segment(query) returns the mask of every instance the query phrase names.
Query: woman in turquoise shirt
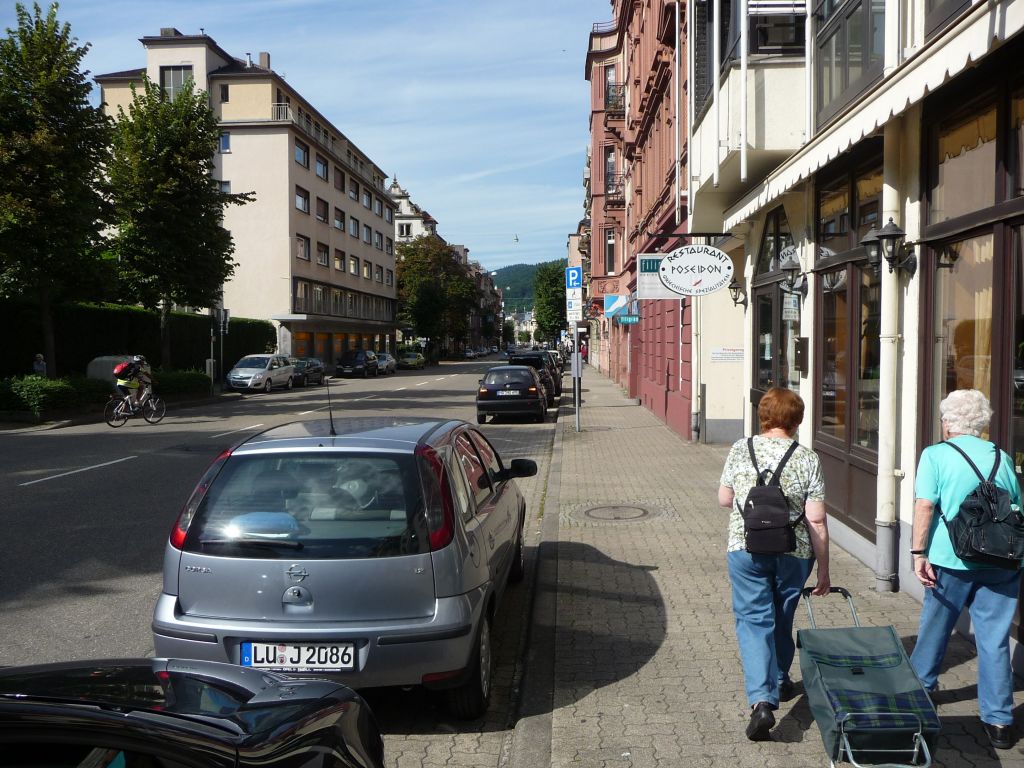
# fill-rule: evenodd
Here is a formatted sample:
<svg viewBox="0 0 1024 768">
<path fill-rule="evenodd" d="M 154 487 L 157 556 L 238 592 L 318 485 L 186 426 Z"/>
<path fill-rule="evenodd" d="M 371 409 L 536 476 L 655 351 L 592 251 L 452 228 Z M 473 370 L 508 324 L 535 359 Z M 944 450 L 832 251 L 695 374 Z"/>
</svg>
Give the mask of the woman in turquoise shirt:
<svg viewBox="0 0 1024 768">
<path fill-rule="evenodd" d="M 943 517 L 953 519 L 966 496 L 978 486 L 978 477 L 960 453 L 942 442 L 924 449 L 916 474 L 912 554 L 915 575 L 926 589 L 917 642 L 910 660 L 925 686 L 933 692 L 951 633 L 964 607 L 970 610 L 978 656 L 978 695 L 980 716 L 986 733 L 995 749 L 1010 749 L 1014 741 L 1012 732 L 1013 682 L 1008 638 L 1020 588 L 1021 571 L 961 561 L 954 553 Z M 1010 456 L 979 436 L 988 428 L 993 412 L 988 400 L 980 391 L 971 389 L 951 392 L 939 405 L 943 438 L 963 450 L 987 478 L 998 452 L 1000 463 L 994 483 L 1008 491 L 1013 504 L 1020 506 L 1021 493 Z"/>
</svg>

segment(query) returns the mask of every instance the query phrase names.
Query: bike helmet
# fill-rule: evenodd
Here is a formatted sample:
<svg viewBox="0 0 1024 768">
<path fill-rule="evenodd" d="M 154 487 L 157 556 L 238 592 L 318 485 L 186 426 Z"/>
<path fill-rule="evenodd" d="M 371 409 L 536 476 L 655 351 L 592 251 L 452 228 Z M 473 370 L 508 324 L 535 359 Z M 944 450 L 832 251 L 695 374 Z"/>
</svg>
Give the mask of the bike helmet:
<svg viewBox="0 0 1024 768">
<path fill-rule="evenodd" d="M 146 364 L 146 358 L 142 355 L 136 355 L 132 358 L 133 362 L 137 363 Z"/>
</svg>

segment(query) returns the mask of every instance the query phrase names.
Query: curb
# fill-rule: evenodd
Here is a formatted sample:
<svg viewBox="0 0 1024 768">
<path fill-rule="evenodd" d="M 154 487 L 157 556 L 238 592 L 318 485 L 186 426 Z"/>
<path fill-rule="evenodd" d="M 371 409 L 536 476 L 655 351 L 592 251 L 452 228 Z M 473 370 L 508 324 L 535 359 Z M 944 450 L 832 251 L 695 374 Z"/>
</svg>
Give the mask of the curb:
<svg viewBox="0 0 1024 768">
<path fill-rule="evenodd" d="M 564 420 L 572 411 L 571 403 L 560 403 L 552 450 L 540 537 L 538 544 L 524 669 L 519 698 L 513 714 L 515 723 L 510 744 L 499 760 L 499 768 L 534 768 L 551 765 L 551 741 L 554 695 L 554 655 L 556 635 L 559 516 L 561 481 L 561 454 Z"/>
</svg>

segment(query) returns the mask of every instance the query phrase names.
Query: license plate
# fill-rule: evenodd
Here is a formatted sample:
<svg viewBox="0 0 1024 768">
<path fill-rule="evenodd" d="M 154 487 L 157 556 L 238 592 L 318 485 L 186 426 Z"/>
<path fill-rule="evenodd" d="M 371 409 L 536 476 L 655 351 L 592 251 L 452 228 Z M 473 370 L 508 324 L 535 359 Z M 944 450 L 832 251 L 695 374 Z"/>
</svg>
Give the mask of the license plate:
<svg viewBox="0 0 1024 768">
<path fill-rule="evenodd" d="M 354 669 L 355 663 L 354 645 L 350 643 L 304 645 L 246 642 L 242 644 L 241 665 L 247 667 L 284 671 L 334 671 Z"/>
<path fill-rule="evenodd" d="M 497 391 L 496 394 L 498 396 L 516 396 L 520 395 L 520 390 L 506 390 L 504 391 Z"/>
</svg>

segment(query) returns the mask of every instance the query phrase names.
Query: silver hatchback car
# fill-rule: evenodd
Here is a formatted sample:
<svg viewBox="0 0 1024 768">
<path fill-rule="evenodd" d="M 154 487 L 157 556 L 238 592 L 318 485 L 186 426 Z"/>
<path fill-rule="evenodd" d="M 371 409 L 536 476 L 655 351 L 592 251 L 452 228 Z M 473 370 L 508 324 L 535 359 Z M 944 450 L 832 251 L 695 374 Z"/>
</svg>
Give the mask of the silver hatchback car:
<svg viewBox="0 0 1024 768">
<path fill-rule="evenodd" d="M 536 462 L 515 458 L 507 467 L 486 437 L 463 421 L 354 419 L 289 424 L 257 435 L 217 458 L 201 479 L 171 531 L 165 554 L 163 588 L 152 623 L 156 655 L 230 662 L 247 667 L 332 678 L 355 688 L 420 685 L 446 690 L 452 712 L 462 718 L 479 718 L 487 709 L 491 686 L 491 625 L 507 582 L 522 580 L 525 502 L 513 478 L 536 475 Z"/>
</svg>

